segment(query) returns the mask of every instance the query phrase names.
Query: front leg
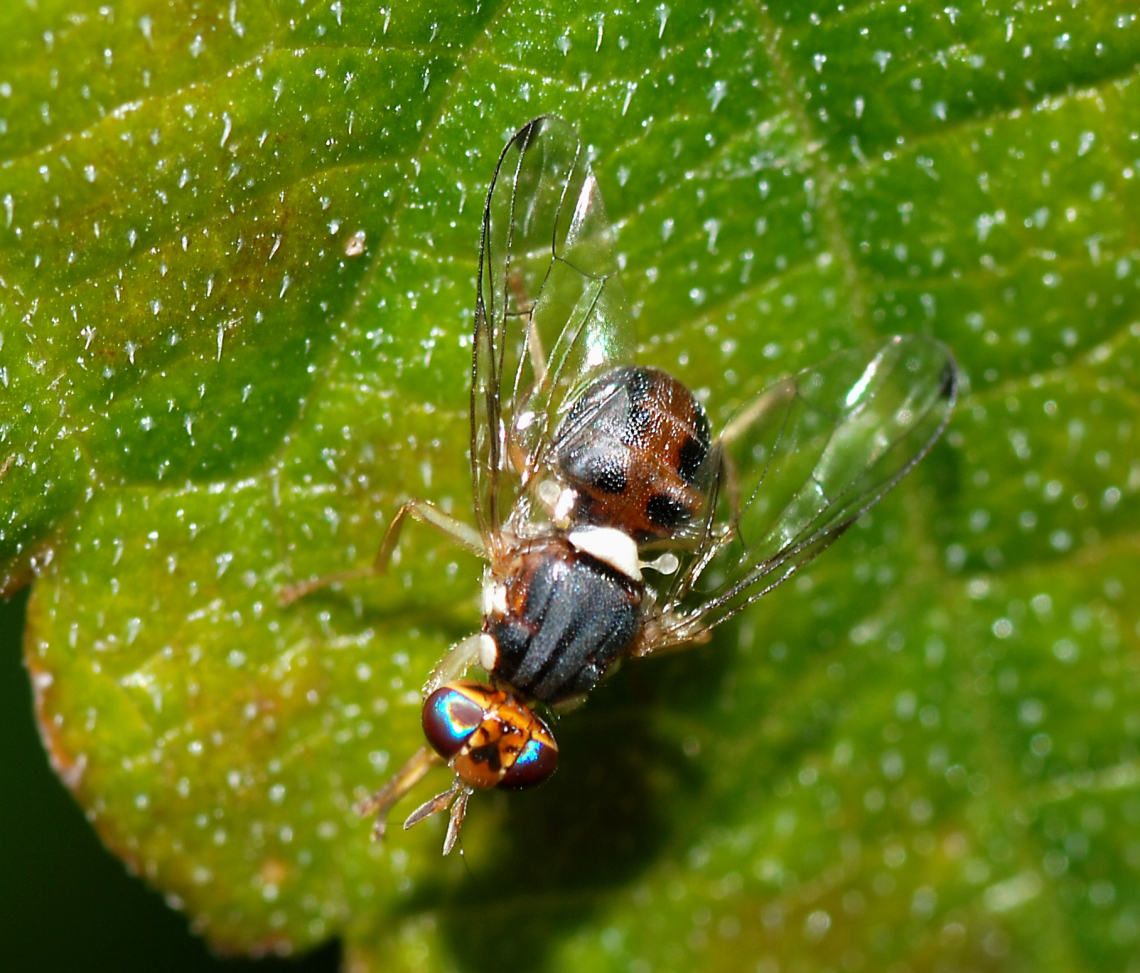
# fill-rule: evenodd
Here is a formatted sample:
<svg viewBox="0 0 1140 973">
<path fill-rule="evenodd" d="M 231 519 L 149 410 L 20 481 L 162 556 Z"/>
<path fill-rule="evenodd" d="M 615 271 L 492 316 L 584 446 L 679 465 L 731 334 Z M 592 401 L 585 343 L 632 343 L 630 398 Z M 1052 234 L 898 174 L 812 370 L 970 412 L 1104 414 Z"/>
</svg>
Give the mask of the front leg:
<svg viewBox="0 0 1140 973">
<path fill-rule="evenodd" d="M 354 806 L 354 811 L 363 818 L 375 814 L 376 820 L 373 829 L 373 840 L 381 840 L 385 834 L 387 816 L 391 808 L 400 800 L 436 766 L 443 766 L 445 762 L 431 747 L 424 745 L 380 789 Z"/>
<path fill-rule="evenodd" d="M 425 699 L 442 686 L 462 678 L 469 667 L 477 663 L 489 672 L 493 667 L 496 650 L 494 640 L 487 634 L 479 632 L 462 640 L 451 647 L 436 665 L 422 691 Z"/>
</svg>

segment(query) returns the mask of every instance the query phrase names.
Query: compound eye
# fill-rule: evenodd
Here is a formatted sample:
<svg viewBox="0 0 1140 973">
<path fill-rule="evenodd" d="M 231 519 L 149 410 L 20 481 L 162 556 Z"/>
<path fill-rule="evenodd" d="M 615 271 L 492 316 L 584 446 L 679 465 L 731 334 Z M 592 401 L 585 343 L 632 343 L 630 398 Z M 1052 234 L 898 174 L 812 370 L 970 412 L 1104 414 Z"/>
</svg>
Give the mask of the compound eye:
<svg viewBox="0 0 1140 973">
<path fill-rule="evenodd" d="M 540 784 L 550 777 L 557 767 L 559 754 L 552 737 L 548 735 L 546 741 L 537 736 L 532 736 L 520 752 L 515 762 L 506 772 L 496 786 L 501 789 L 518 790 L 529 788 Z"/>
<path fill-rule="evenodd" d="M 449 761 L 461 751 L 471 735 L 483 722 L 487 715 L 483 706 L 455 686 L 447 685 L 435 691 L 425 701 L 422 712 L 422 726 L 428 742 L 440 756 Z"/>
</svg>

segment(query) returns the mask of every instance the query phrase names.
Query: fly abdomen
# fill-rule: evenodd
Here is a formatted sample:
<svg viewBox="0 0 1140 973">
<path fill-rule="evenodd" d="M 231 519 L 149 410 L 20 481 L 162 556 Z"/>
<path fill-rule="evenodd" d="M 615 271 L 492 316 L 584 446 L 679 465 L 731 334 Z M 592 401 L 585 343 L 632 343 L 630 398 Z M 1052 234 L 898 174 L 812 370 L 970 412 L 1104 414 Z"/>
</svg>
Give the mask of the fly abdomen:
<svg viewBox="0 0 1140 973">
<path fill-rule="evenodd" d="M 506 584 L 506 613 L 493 614 L 485 620 L 484 629 L 496 642 L 497 652 L 493 673 L 521 693 L 549 704 L 588 692 L 637 638 L 642 618 L 640 605 L 645 586 L 560 538 L 551 538 L 535 545 L 520 555 Z"/>
<path fill-rule="evenodd" d="M 569 519 L 574 523 L 618 528 L 639 542 L 673 539 L 698 526 L 719 462 L 712 452 L 709 424 L 703 408 L 688 388 L 659 369 L 621 366 L 595 379 L 583 392 L 560 423 L 552 439 L 549 462 L 559 481 L 578 495 Z"/>
</svg>

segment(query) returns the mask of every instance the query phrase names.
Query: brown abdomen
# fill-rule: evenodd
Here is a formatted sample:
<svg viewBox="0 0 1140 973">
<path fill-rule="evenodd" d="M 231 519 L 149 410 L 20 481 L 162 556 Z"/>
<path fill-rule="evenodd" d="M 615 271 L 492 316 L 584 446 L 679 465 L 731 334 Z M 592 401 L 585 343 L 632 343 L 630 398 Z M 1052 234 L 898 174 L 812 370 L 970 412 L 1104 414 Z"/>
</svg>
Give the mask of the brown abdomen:
<svg viewBox="0 0 1140 973">
<path fill-rule="evenodd" d="M 560 424 L 553 438 L 551 464 L 566 484 L 579 492 L 573 516 L 576 522 L 621 529 L 640 542 L 675 537 L 697 521 L 704 510 L 715 469 L 709 458 L 711 444 L 707 416 L 688 388 L 664 372 L 653 368 L 627 367 L 612 370 L 592 383 Z"/>
</svg>

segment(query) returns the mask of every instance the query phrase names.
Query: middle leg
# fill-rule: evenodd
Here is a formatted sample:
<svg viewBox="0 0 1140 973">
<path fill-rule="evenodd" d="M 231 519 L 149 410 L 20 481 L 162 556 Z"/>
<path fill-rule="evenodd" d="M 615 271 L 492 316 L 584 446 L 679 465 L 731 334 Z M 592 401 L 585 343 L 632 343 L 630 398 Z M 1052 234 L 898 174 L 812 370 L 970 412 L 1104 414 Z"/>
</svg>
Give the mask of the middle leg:
<svg viewBox="0 0 1140 973">
<path fill-rule="evenodd" d="M 430 502 L 421 500 L 409 500 L 400 507 L 389 526 L 372 565 L 304 581 L 280 588 L 278 592 L 279 605 L 286 606 L 306 595 L 332 584 L 385 574 L 398 543 L 404 522 L 409 517 L 431 526 L 466 549 L 486 559 L 486 550 L 479 532 L 441 510 Z"/>
</svg>

